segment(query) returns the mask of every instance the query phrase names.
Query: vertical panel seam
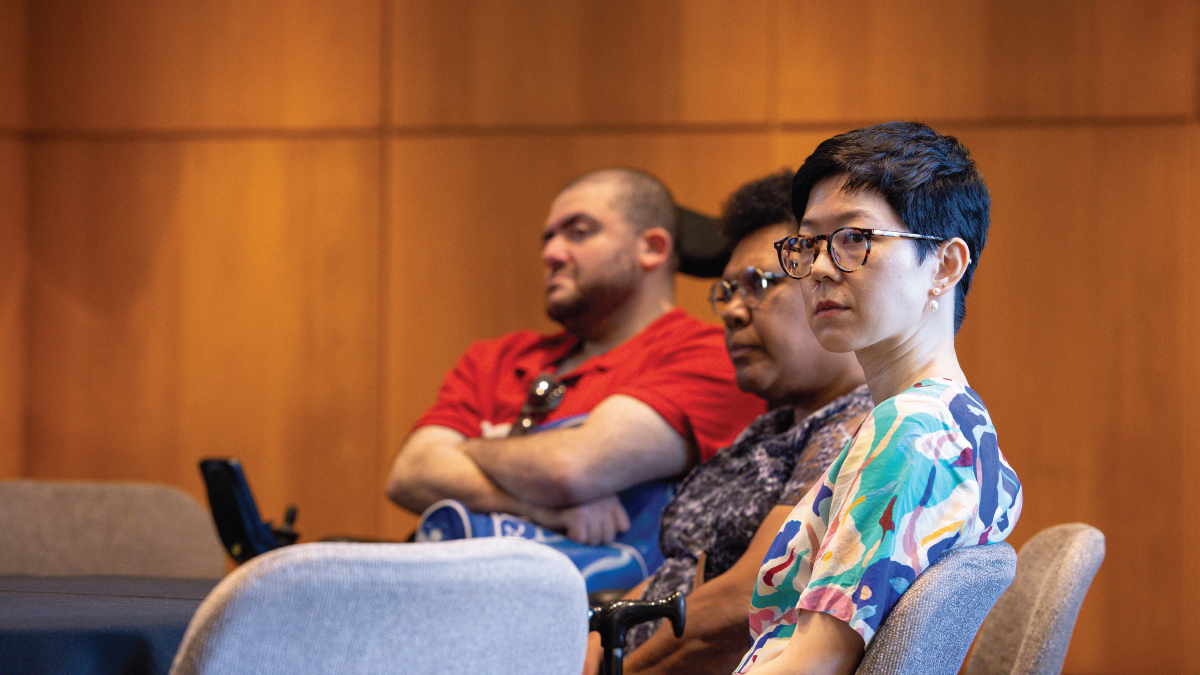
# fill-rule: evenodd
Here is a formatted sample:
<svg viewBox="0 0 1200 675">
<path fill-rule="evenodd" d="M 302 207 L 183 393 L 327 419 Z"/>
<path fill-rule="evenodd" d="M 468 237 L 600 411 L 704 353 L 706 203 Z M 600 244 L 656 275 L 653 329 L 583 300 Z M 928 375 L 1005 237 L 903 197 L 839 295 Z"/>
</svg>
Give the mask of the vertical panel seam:
<svg viewBox="0 0 1200 675">
<path fill-rule="evenodd" d="M 31 478 L 32 466 L 33 409 L 32 402 L 33 387 L 32 366 L 34 282 L 35 264 L 33 248 L 33 223 L 34 219 L 33 172 L 34 154 L 33 141 L 23 137 L 19 146 L 23 154 L 22 165 L 24 211 L 22 215 L 24 232 L 22 244 L 26 260 L 21 298 L 22 306 L 20 312 L 22 326 L 20 332 L 22 343 L 20 349 L 22 360 L 20 371 L 22 379 L 20 390 L 21 420 L 19 458 L 17 465 L 18 478 Z M 28 118 L 24 122 L 28 128 Z"/>
<path fill-rule="evenodd" d="M 19 460 L 17 465 L 18 477 L 29 478 L 32 470 L 33 392 L 32 361 L 34 281 L 33 233 L 34 219 L 33 173 L 34 143 L 30 136 L 32 113 L 34 69 L 33 55 L 34 41 L 31 2 L 23 2 L 20 9 L 23 13 L 24 51 L 23 76 L 24 102 L 20 125 L 20 148 L 23 154 L 21 173 L 24 184 L 23 241 L 26 264 L 24 275 L 24 287 L 21 294 L 22 307 L 20 313 L 22 324 L 20 334 L 23 342 L 20 348 L 22 358 L 21 371 L 22 382 L 19 388 L 22 409 L 21 414 Z"/>
<path fill-rule="evenodd" d="M 1193 39 L 1192 45 L 1193 73 L 1191 85 L 1192 98 L 1191 121 L 1200 120 L 1200 0 L 1193 0 L 1191 15 Z"/>
<path fill-rule="evenodd" d="M 377 263 L 377 295 L 376 432 L 376 467 L 386 467 L 389 452 L 390 412 L 390 382 L 391 364 L 390 341 L 391 311 L 390 292 L 392 251 L 391 174 L 392 78 L 393 0 L 380 0 L 379 124 L 377 133 L 379 169 L 378 199 L 379 237 Z M 384 513 L 378 509 L 374 515 L 374 529 L 377 535 L 382 535 Z M 384 476 L 376 473 L 376 484 L 381 487 Z M 389 508 L 386 503 L 379 508 Z"/>
</svg>

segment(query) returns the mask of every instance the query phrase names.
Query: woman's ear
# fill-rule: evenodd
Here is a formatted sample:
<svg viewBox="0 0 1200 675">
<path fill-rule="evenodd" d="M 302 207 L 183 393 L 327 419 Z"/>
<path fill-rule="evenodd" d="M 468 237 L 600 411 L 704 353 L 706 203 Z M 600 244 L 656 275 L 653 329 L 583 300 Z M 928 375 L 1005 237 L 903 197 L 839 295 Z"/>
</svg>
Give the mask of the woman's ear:
<svg viewBox="0 0 1200 675">
<path fill-rule="evenodd" d="M 673 240 L 670 233 L 665 228 L 653 227 L 645 230 L 639 236 L 638 255 L 639 261 L 644 269 L 649 270 L 656 268 L 666 263 L 670 260 L 673 248 Z"/>
<path fill-rule="evenodd" d="M 937 252 L 938 263 L 933 280 L 934 285 L 939 288 L 951 288 L 955 286 L 965 273 L 971 261 L 969 248 L 964 240 L 957 237 L 942 243 Z"/>
</svg>

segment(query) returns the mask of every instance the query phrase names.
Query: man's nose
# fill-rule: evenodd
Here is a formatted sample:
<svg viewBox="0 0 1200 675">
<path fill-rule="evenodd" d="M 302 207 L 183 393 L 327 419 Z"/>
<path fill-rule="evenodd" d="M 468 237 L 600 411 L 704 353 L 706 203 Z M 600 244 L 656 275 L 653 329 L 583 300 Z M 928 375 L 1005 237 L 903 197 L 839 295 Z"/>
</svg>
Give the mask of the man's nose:
<svg viewBox="0 0 1200 675">
<path fill-rule="evenodd" d="M 549 267 L 556 267 L 566 262 L 567 258 L 566 248 L 561 236 L 554 234 L 544 241 L 541 255 L 543 263 Z"/>
</svg>

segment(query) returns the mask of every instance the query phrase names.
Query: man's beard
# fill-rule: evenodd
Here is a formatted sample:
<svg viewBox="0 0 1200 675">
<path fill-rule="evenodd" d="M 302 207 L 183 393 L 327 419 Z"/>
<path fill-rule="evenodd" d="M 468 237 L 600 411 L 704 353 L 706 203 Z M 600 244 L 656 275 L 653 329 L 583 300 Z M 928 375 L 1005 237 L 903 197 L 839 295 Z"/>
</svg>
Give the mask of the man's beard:
<svg viewBox="0 0 1200 675">
<path fill-rule="evenodd" d="M 562 325 L 569 333 L 579 336 L 587 336 L 628 302 L 635 292 L 635 281 L 632 277 L 634 273 L 627 275 L 618 275 L 584 285 L 577 286 L 575 292 L 568 297 L 546 301 L 546 312 L 549 318 Z"/>
</svg>

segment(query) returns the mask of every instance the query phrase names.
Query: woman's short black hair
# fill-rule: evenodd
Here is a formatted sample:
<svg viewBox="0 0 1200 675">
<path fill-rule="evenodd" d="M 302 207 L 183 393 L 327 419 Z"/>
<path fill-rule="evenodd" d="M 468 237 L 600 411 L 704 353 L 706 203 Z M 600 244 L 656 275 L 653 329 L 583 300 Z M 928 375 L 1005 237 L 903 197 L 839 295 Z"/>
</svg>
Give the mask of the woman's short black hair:
<svg viewBox="0 0 1200 675">
<path fill-rule="evenodd" d="M 957 237 L 966 241 L 970 254 L 970 261 L 958 285 L 955 300 L 954 331 L 958 331 L 965 314 L 965 301 L 977 263 L 986 242 L 990 216 L 990 196 L 986 185 L 966 147 L 954 137 L 944 135 L 923 124 L 914 122 L 890 122 L 841 134 L 822 142 L 797 171 L 792 190 L 792 201 L 796 219 L 801 221 L 813 186 L 823 179 L 844 174 L 848 177 L 843 190 L 854 193 L 865 189 L 880 194 L 910 231 L 946 240 Z M 919 262 L 937 247 L 936 242 L 917 240 Z"/>
<path fill-rule="evenodd" d="M 763 228 L 781 223 L 795 224 L 791 203 L 794 172 L 788 168 L 744 184 L 730 196 L 724 205 L 719 221 L 719 231 L 730 250 L 747 236 Z"/>
</svg>

